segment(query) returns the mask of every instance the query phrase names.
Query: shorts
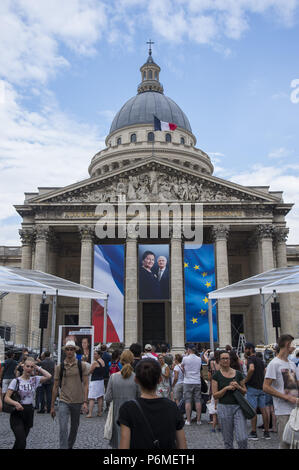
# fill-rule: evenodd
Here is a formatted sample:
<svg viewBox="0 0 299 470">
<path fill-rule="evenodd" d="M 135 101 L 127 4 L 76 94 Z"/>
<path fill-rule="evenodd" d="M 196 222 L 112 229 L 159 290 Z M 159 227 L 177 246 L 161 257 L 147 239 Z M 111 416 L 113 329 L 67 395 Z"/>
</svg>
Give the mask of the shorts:
<svg viewBox="0 0 299 470">
<path fill-rule="evenodd" d="M 185 403 L 192 403 L 193 400 L 196 403 L 201 403 L 201 385 L 199 384 L 185 384 L 184 382 L 183 387 L 183 395 Z"/>
<path fill-rule="evenodd" d="M 246 397 L 248 401 L 254 409 L 261 408 L 259 409 L 265 408 L 266 404 L 266 395 L 264 391 L 263 393 L 263 390 L 252 388 L 254 387 L 248 387 L 247 390 L 247 397 Z"/>
<path fill-rule="evenodd" d="M 272 395 L 266 394 L 265 401 L 265 406 L 273 406 L 273 399 Z"/>
<path fill-rule="evenodd" d="M 175 385 L 174 392 L 174 400 L 180 401 L 183 397 L 184 384 L 183 383 L 179 383 Z"/>
</svg>

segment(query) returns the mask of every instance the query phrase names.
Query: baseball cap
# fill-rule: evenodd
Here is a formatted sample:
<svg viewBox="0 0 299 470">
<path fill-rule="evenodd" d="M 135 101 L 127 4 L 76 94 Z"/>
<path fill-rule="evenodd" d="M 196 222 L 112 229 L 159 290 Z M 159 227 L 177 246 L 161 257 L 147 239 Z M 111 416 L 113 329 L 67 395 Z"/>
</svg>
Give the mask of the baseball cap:
<svg viewBox="0 0 299 470">
<path fill-rule="evenodd" d="M 146 344 L 144 349 L 147 350 L 152 350 L 152 346 L 150 344 Z"/>
</svg>

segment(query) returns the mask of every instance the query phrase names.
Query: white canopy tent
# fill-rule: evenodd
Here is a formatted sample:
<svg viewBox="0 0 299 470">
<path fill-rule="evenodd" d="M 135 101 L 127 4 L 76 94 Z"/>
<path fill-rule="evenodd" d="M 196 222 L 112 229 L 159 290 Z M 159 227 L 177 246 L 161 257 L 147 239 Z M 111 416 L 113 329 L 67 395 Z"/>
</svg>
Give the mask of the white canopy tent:
<svg viewBox="0 0 299 470">
<path fill-rule="evenodd" d="M 53 352 L 54 339 L 55 335 L 56 314 L 57 296 L 61 296 L 90 299 L 99 299 L 104 300 L 104 333 L 103 341 L 107 342 L 105 337 L 107 328 L 107 310 L 108 294 L 58 277 L 50 274 L 35 270 L 27 270 L 19 268 L 4 267 L 0 265 L 0 298 L 10 293 L 45 295 L 53 295 L 53 307 L 51 337 L 50 343 L 51 345 L 51 352 Z"/>
<path fill-rule="evenodd" d="M 213 291 L 208 294 L 209 300 L 210 339 L 211 345 L 213 345 L 212 307 L 212 299 L 224 299 L 255 295 L 261 295 L 261 300 L 264 327 L 264 332 L 265 344 L 268 344 L 268 336 L 266 324 L 266 318 L 265 307 L 268 300 L 273 296 L 280 293 L 299 292 L 299 265 L 289 267 L 273 269 L 259 274 L 225 287 Z M 267 294 L 271 295 L 266 301 L 265 298 L 266 293 Z"/>
</svg>

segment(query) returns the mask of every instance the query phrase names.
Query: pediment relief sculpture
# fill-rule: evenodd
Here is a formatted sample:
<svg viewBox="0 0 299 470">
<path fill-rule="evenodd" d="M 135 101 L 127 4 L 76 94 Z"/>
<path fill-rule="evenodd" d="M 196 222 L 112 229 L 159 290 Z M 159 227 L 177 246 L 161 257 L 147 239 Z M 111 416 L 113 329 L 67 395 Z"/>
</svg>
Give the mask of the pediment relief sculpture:
<svg viewBox="0 0 299 470">
<path fill-rule="evenodd" d="M 60 195 L 50 198 L 48 201 L 52 203 L 56 202 L 73 203 L 114 203 L 124 198 L 128 201 L 133 202 L 171 202 L 175 201 L 186 202 L 244 202 L 258 201 L 265 202 L 262 198 L 227 186 L 195 176 L 177 172 L 154 170 L 147 171 L 127 173 L 123 176 L 118 176 L 97 182 L 97 189 L 87 186 L 75 189 Z"/>
</svg>

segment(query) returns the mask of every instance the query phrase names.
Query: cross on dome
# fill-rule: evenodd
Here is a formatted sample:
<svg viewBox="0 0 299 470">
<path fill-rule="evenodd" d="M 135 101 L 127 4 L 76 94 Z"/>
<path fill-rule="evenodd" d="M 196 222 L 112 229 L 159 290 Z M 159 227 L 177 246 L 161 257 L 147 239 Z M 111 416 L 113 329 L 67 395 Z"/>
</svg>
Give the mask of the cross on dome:
<svg viewBox="0 0 299 470">
<path fill-rule="evenodd" d="M 149 44 L 149 55 L 153 54 L 152 53 L 151 45 L 154 44 L 155 44 L 155 43 L 151 41 L 151 39 L 145 44 Z"/>
</svg>

